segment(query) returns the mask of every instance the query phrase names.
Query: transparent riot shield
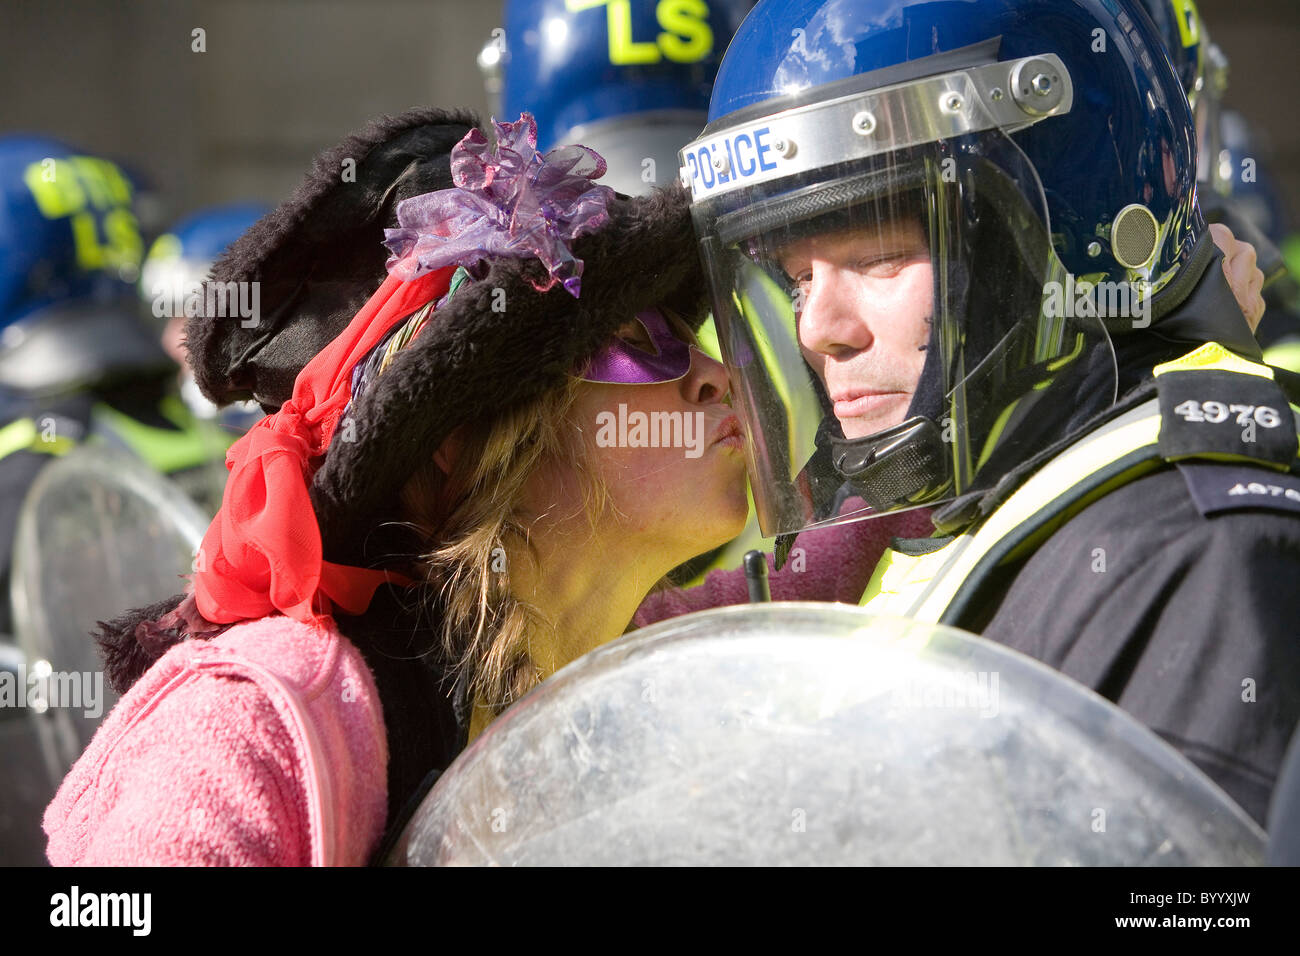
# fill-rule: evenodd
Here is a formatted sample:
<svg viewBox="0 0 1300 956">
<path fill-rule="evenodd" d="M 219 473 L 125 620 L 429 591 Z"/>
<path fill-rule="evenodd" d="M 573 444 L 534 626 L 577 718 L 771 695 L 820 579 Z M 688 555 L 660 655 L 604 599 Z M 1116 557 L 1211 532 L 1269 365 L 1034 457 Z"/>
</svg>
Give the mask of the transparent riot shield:
<svg viewBox="0 0 1300 956">
<path fill-rule="evenodd" d="M 128 454 L 104 447 L 81 446 L 43 468 L 24 500 L 16 529 L 11 586 L 15 641 L 23 656 L 23 690 L 29 716 L 36 721 L 44 762 L 52 780 L 57 784 L 80 754 L 116 698 L 106 681 L 91 633 L 97 621 L 110 619 L 133 607 L 149 604 L 181 591 L 209 519 L 175 484 Z"/>
<path fill-rule="evenodd" d="M 661 623 L 597 649 L 530 693 L 490 726 L 452 765 L 427 796 L 387 860 L 393 864 L 602 865 L 867 865 L 1126 865 L 1249 864 L 1263 860 L 1264 834 L 1235 803 L 1186 759 L 1114 706 L 1071 680 L 1024 656 L 959 630 L 878 616 L 845 605 L 778 603 L 717 609 Z"/>
</svg>

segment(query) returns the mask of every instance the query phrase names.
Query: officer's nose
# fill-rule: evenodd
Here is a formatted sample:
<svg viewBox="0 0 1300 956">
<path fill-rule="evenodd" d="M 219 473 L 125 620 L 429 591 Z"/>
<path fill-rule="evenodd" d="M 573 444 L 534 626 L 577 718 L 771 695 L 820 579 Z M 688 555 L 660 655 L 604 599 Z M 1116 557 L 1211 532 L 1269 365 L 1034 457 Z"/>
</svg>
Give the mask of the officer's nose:
<svg viewBox="0 0 1300 956">
<path fill-rule="evenodd" d="M 687 374 L 681 381 L 683 395 L 690 403 L 706 405 L 721 402 L 729 392 L 729 380 L 724 366 L 697 348 L 691 347 L 691 365 Z"/>
<path fill-rule="evenodd" d="M 864 311 L 869 303 L 859 301 L 852 271 L 827 262 L 813 260 L 811 277 L 801 289 L 803 301 L 798 323 L 800 343 L 808 350 L 830 356 L 859 351 L 871 346 L 873 339 Z"/>
</svg>

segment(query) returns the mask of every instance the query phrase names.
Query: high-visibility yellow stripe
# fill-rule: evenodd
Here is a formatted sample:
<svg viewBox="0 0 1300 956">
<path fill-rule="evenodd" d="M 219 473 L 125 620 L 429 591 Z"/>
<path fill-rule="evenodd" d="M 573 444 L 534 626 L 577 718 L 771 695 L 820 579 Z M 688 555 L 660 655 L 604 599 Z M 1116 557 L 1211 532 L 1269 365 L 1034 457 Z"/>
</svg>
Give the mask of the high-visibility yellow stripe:
<svg viewBox="0 0 1300 956">
<path fill-rule="evenodd" d="M 1217 343 L 1211 342 L 1201 346 L 1181 358 L 1155 366 L 1153 372 L 1156 377 L 1170 372 L 1189 371 L 1221 370 L 1253 375 L 1273 380 L 1274 376 L 1271 368 L 1266 365 L 1253 362 L 1236 355 Z"/>
<path fill-rule="evenodd" d="M 1134 451 L 1156 445 L 1161 421 L 1156 400 L 1152 400 L 1135 409 L 1093 436 L 1073 446 L 1041 468 L 974 532 L 970 546 L 965 548 L 912 616 L 929 621 L 939 621 L 958 589 L 983 556 L 1001 541 L 1090 477 Z"/>
<path fill-rule="evenodd" d="M 14 421 L 0 429 L 0 460 L 13 453 L 25 450 L 44 454 L 63 455 L 76 446 L 72 439 L 62 436 L 53 436 L 47 439 L 37 430 L 35 422 L 30 418 L 22 418 Z"/>
<path fill-rule="evenodd" d="M 158 471 L 168 474 L 220 460 L 236 436 L 225 433 L 213 423 L 202 421 L 193 416 L 178 398 L 168 396 L 158 405 L 162 414 L 178 426 L 177 430 L 154 427 L 143 423 L 104 403 L 97 403 L 93 413 L 141 458 Z"/>
<path fill-rule="evenodd" d="M 930 554 L 910 556 L 887 550 L 860 601 L 874 611 L 911 617 L 924 621 L 949 623 L 954 602 L 980 565 L 995 556 L 998 564 L 1015 561 L 1033 550 L 1058 527 L 1089 504 L 1162 465 L 1158 447 L 1161 422 L 1158 399 L 1151 399 L 1117 418 L 1058 455 L 1027 480 L 984 523 Z M 1156 367 L 1155 375 L 1178 371 L 1224 370 L 1272 379 L 1272 370 L 1233 354 L 1216 343 L 1209 343 L 1174 361 Z M 1226 457 L 1207 454 L 1200 457 L 1212 460 Z M 1300 415 L 1300 408 L 1292 404 L 1293 413 Z"/>
<path fill-rule="evenodd" d="M 1268 365 L 1282 368 L 1294 372 L 1300 373 L 1300 341 L 1294 340 L 1286 340 L 1276 344 L 1265 350 L 1263 356 L 1265 361 Z"/>
<path fill-rule="evenodd" d="M 28 417 L 14 421 L 0 429 L 0 460 L 13 453 L 27 448 L 32 444 L 36 436 L 35 424 Z"/>
<path fill-rule="evenodd" d="M 1200 43 L 1200 29 L 1201 19 L 1194 0 L 1172 0 L 1175 19 L 1183 46 L 1191 47 Z"/>
</svg>

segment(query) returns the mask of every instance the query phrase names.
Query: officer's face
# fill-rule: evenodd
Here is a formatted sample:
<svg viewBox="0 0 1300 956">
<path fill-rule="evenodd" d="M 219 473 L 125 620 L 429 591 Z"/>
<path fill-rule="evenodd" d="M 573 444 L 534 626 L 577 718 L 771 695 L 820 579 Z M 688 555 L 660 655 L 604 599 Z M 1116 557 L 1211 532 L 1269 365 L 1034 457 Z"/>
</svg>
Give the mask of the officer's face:
<svg viewBox="0 0 1300 956">
<path fill-rule="evenodd" d="M 933 272 L 926 236 L 917 220 L 899 220 L 870 227 L 823 234 L 799 240 L 783 248 L 781 258 L 785 272 L 795 281 L 799 339 L 805 358 L 823 381 L 846 438 L 866 437 L 903 421 L 923 368 L 933 307 Z"/>
</svg>

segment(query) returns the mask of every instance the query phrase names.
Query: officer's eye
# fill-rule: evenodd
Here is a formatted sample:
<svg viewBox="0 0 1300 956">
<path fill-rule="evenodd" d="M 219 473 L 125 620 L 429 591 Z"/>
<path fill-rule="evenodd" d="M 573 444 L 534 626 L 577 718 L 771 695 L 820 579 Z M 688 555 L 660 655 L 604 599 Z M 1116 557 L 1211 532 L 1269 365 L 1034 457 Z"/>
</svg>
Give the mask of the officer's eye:
<svg viewBox="0 0 1300 956">
<path fill-rule="evenodd" d="M 913 258 L 910 254 L 902 252 L 878 256 L 871 256 L 859 261 L 856 267 L 860 273 L 873 278 L 891 278 L 899 273 Z"/>
<path fill-rule="evenodd" d="M 801 304 L 809 293 L 812 279 L 811 270 L 803 270 L 793 273 L 782 270 L 782 276 L 787 294 L 796 302 L 796 312 L 800 310 Z"/>
</svg>

